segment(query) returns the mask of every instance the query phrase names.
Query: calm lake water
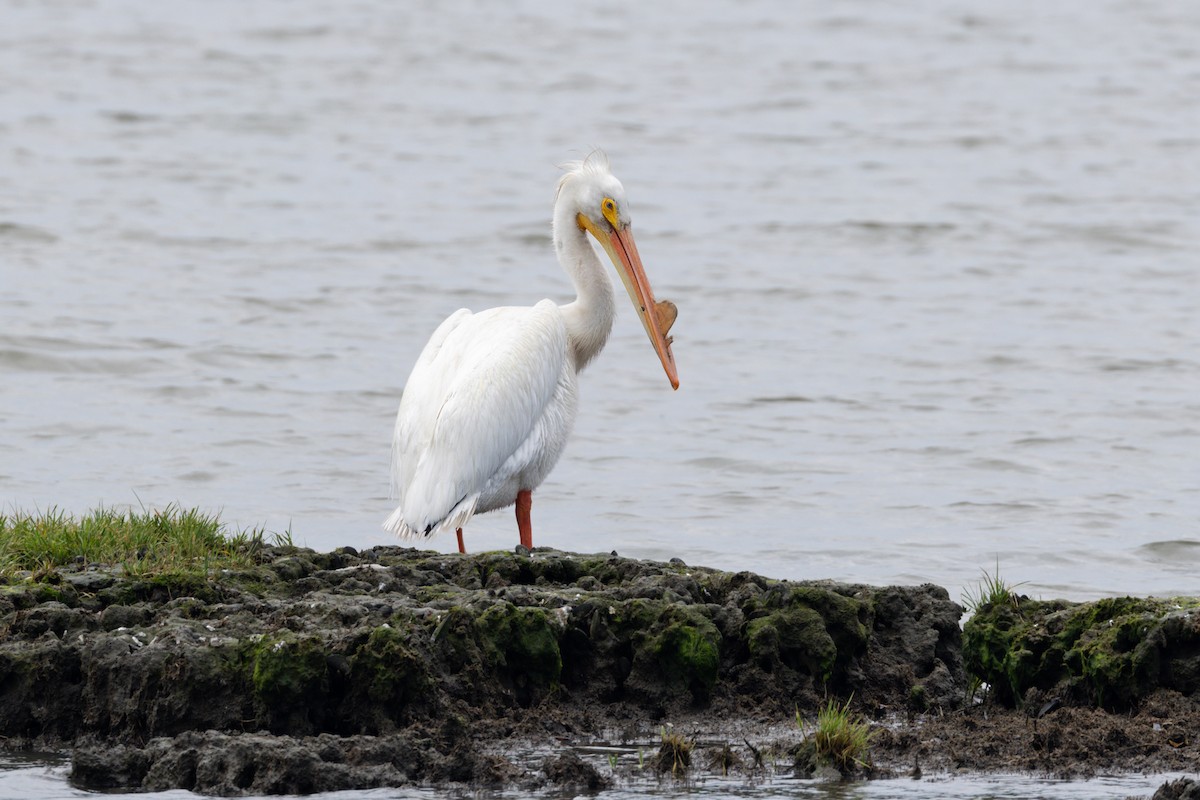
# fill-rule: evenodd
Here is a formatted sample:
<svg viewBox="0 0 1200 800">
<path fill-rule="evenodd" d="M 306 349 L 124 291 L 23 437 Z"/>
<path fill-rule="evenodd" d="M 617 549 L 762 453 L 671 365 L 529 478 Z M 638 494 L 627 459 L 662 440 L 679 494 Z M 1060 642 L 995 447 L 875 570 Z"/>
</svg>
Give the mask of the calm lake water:
<svg viewBox="0 0 1200 800">
<path fill-rule="evenodd" d="M 674 346 L 682 387 L 671 390 L 632 310 L 624 306 L 606 352 L 584 373 L 578 428 L 559 466 L 534 497 L 535 543 L 803 578 L 945 585 L 956 600 L 989 569 L 1043 597 L 1200 593 L 1200 12 L 1170 0 L 1125 3 L 783 2 L 611 4 L 595 14 L 570 4 L 276 0 L 158 3 L 147 0 L 0 0 L 0 497 L 4 510 L 181 504 L 219 511 L 230 525 L 284 531 L 314 549 L 385 544 L 391 423 L 410 366 L 438 322 L 454 310 L 572 298 L 548 240 L 557 164 L 603 145 L 630 195 L 641 253 L 657 293 L 679 304 Z M 518 539 L 510 511 L 476 518 L 466 532 L 470 549 L 510 548 Z M 450 552 L 453 536 L 427 543 Z"/>
</svg>

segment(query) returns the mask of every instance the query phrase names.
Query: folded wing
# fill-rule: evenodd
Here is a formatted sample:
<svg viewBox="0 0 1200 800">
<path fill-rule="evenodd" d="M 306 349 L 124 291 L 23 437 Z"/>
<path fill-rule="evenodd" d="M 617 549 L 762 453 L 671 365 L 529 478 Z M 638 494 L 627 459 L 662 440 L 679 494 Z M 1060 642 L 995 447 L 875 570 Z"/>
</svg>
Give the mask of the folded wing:
<svg viewBox="0 0 1200 800">
<path fill-rule="evenodd" d="M 566 331 L 559 308 L 548 299 L 532 307 L 501 307 L 475 314 L 463 309 L 448 318 L 433 335 L 413 369 L 402 396 L 393 439 L 393 487 L 400 504 L 383 527 L 402 536 L 427 535 L 462 526 L 474 511 L 479 495 L 504 464 L 530 436 L 552 397 L 568 356 Z"/>
</svg>

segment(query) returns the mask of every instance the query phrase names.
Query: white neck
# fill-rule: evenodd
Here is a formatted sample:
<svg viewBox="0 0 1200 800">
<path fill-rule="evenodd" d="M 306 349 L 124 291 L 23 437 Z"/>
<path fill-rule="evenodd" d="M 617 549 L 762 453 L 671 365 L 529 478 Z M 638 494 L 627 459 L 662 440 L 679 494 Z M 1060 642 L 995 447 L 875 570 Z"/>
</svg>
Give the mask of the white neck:
<svg viewBox="0 0 1200 800">
<path fill-rule="evenodd" d="M 553 235 L 556 251 L 561 265 L 573 281 L 577 295 L 574 301 L 559 307 L 564 317 L 577 371 L 582 369 L 602 350 L 611 331 L 616 312 L 613 284 L 604 266 L 588 240 L 586 232 L 579 228 L 576 219 L 575 203 L 568 201 L 564 192 L 555 208 Z"/>
</svg>

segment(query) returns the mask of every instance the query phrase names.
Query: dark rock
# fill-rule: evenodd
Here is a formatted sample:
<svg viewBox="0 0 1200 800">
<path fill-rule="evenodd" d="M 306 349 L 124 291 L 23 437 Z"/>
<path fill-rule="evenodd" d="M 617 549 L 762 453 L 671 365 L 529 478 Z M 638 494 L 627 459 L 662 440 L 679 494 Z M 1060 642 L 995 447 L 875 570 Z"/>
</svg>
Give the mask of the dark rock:
<svg viewBox="0 0 1200 800">
<path fill-rule="evenodd" d="M 122 628 L 133 628 L 147 623 L 153 618 L 153 614 L 149 606 L 108 605 L 99 615 L 99 624 L 104 630 L 113 631 Z"/>
<path fill-rule="evenodd" d="M 73 753 L 70 782 L 78 788 L 96 791 L 117 789 L 154 792 L 180 788 L 206 795 L 227 796 L 277 794 L 310 794 L 318 792 L 398 786 L 438 775 L 420 767 L 415 750 L 406 738 L 369 739 L 326 736 L 311 738 L 280 737 L 257 734 L 227 734 L 210 731 L 185 733 L 175 738 L 154 738 L 141 747 L 89 743 L 78 746 Z"/>
<path fill-rule="evenodd" d="M 542 770 L 549 782 L 563 789 L 580 790 L 594 793 L 610 787 L 612 783 L 610 779 L 602 775 L 595 767 L 581 759 L 577 753 L 568 751 L 556 757 L 547 757 L 543 763 Z"/>
<path fill-rule="evenodd" d="M 80 592 L 95 593 L 112 585 L 116 579 L 110 573 L 93 570 L 67 575 L 65 580 Z"/>
</svg>

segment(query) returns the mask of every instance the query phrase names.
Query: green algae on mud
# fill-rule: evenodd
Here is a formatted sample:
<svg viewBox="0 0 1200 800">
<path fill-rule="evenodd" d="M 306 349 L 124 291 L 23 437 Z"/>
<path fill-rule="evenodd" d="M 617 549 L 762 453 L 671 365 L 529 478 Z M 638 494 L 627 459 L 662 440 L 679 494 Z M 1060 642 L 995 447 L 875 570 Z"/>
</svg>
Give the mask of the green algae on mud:
<svg viewBox="0 0 1200 800">
<path fill-rule="evenodd" d="M 1032 600 L 1021 595 L 1009 603 L 985 604 L 964 625 L 964 658 L 967 671 L 989 684 L 1000 703 L 1020 705 L 1028 692 L 1047 693 L 1116 711 L 1128 710 L 1157 689 L 1170 689 L 1188 696 L 1200 695 L 1200 600 L 1193 598 L 1170 599 L 1117 597 L 1083 603 Z"/>
</svg>

